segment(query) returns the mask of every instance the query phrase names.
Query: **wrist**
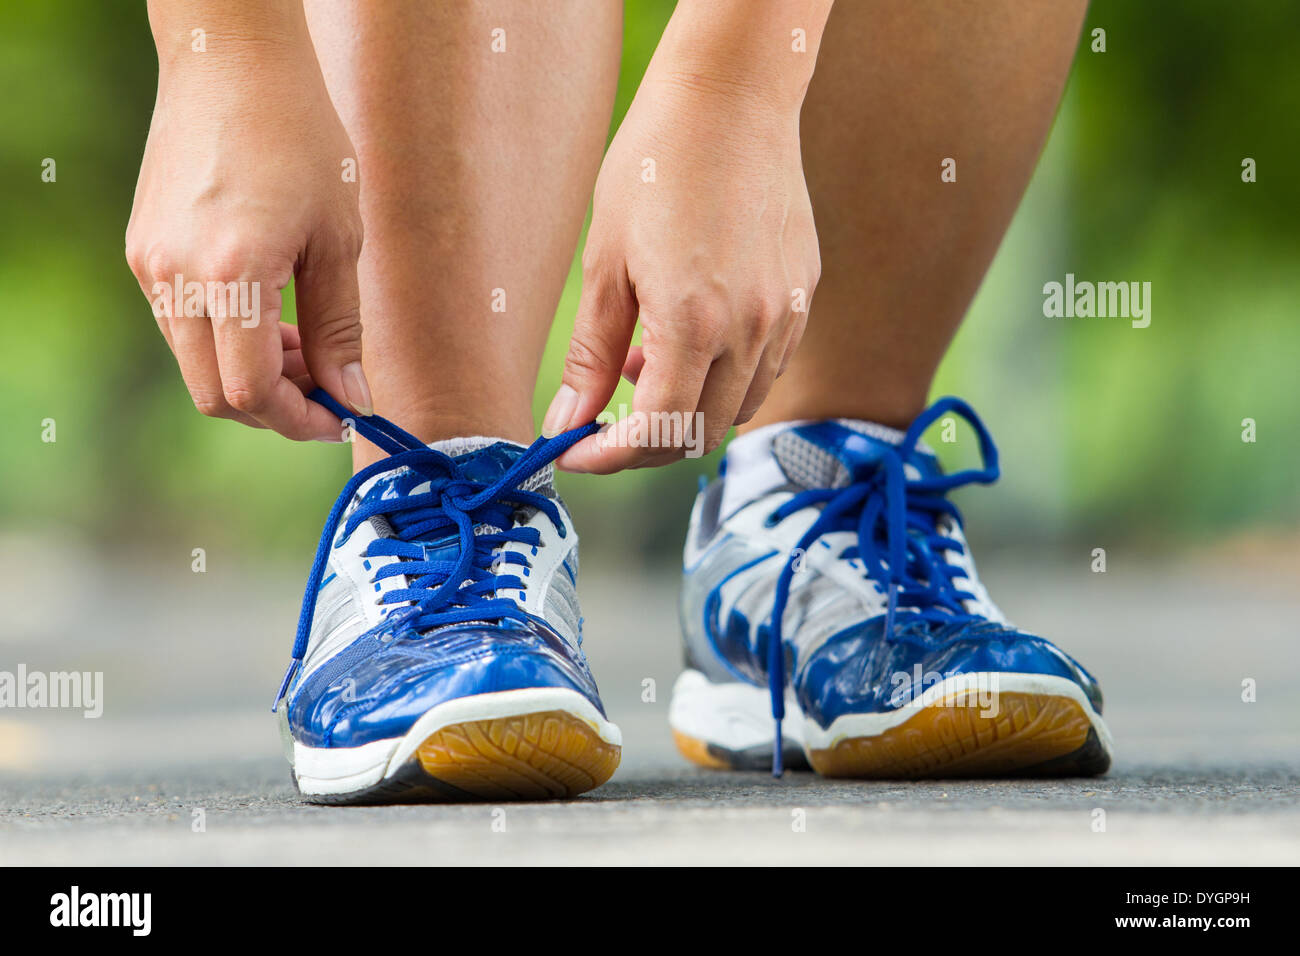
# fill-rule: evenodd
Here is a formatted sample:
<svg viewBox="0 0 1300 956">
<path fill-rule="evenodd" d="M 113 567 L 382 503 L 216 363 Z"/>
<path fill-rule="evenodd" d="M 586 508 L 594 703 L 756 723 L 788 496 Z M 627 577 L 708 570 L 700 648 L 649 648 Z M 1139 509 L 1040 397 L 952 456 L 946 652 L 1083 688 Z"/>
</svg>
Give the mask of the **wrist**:
<svg viewBox="0 0 1300 956">
<path fill-rule="evenodd" d="M 832 0 L 798 0 L 776 3 L 747 0 L 679 0 L 647 73 L 664 80 L 730 99 L 743 108 L 753 106 L 780 114 L 797 115 L 814 71 L 818 46 Z"/>
<path fill-rule="evenodd" d="M 314 55 L 301 0 L 148 0 L 148 13 L 159 62 L 160 81 L 169 74 L 187 72 L 230 72 L 245 75 L 251 70 L 275 64 L 284 65 L 302 55 Z"/>
</svg>

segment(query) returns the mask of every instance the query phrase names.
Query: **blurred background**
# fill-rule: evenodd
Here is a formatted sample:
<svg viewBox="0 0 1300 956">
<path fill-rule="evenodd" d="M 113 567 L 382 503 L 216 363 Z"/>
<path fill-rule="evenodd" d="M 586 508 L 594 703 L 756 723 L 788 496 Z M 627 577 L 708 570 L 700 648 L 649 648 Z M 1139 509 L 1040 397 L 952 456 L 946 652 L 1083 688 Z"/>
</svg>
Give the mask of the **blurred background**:
<svg viewBox="0 0 1300 956">
<path fill-rule="evenodd" d="M 1241 675 L 1297 672 L 1295 587 L 1300 576 L 1300 323 L 1300 189 L 1296 105 L 1300 100 L 1300 5 L 1257 0 L 1163 4 L 1097 0 L 1090 11 L 1061 110 L 1029 192 L 934 388 L 970 399 L 1002 447 L 1004 481 L 960 498 L 994 592 L 1016 619 L 1057 636 L 1100 674 L 1122 713 L 1136 714 L 1150 685 L 1128 674 L 1155 671 L 1197 647 L 1196 679 L 1238 712 Z M 265 711 L 288 653 L 302 583 L 324 516 L 348 471 L 345 450 L 300 444 L 197 414 L 123 256 L 123 238 L 154 95 L 156 63 L 142 3 L 5 0 L 0 18 L 0 468 L 0 667 L 104 669 L 116 724 L 99 728 L 75 715 L 0 713 L 0 770 L 51 766 L 66 748 L 81 747 L 88 761 L 139 760 L 146 725 L 176 745 L 193 728 L 178 718 L 161 729 L 157 714 L 221 712 L 275 746 Z M 597 673 L 635 699 L 642 674 L 662 675 L 661 705 L 675 669 L 674 569 L 697 476 L 717 466 L 711 459 L 609 478 L 561 477 L 584 541 L 584 590 Z M 1042 285 L 1072 272 L 1080 279 L 1150 281 L 1151 327 L 1133 330 L 1125 320 L 1044 318 Z M 616 127 L 674 4 L 665 0 L 628 0 Z M 536 393 L 537 421 L 556 387 L 579 292 L 576 268 L 562 298 Z M 1089 571 L 1095 547 L 1107 548 L 1107 574 Z M 57 159 L 57 183 L 41 181 L 44 158 Z M 1258 182 L 1242 182 L 1243 159 L 1256 161 Z M 1091 31 L 1106 30 L 1106 52 L 1093 52 Z M 1161 723 L 1134 721 L 1133 731 L 1159 735 Z M 192 571 L 193 549 L 205 549 L 206 572 Z M 1242 442 L 1245 418 L 1256 421 L 1257 441 Z M 57 441 L 42 441 L 45 420 L 54 419 Z M 969 441 L 939 448 L 959 460 Z M 1295 725 L 1295 705 L 1271 712 Z M 644 725 L 661 742 L 661 714 Z M 629 624 L 627 608 L 645 608 L 647 617 Z M 1240 725 L 1264 734 L 1254 713 Z"/>
</svg>

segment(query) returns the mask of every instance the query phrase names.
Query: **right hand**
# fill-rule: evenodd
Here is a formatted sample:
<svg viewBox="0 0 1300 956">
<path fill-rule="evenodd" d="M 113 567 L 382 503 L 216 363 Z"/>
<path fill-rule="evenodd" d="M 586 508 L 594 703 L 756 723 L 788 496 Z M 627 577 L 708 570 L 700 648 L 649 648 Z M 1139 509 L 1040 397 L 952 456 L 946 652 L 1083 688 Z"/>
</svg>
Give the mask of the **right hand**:
<svg viewBox="0 0 1300 956">
<path fill-rule="evenodd" d="M 126 257 L 176 358 L 195 406 L 204 414 L 270 428 L 291 439 L 340 441 L 342 429 L 333 415 L 304 395 L 318 385 L 363 415 L 374 412 L 362 367 L 357 262 L 363 238 L 356 182 L 343 182 L 343 162 L 357 156 L 330 100 L 309 39 L 304 35 L 287 46 L 269 43 L 263 52 L 245 50 L 241 58 L 224 62 L 212 53 L 192 53 L 192 62 L 167 61 L 160 69 L 158 95 L 126 236 Z M 175 314 L 173 289 L 177 274 L 187 283 L 240 283 L 248 309 L 223 317 L 209 300 L 202 316 Z M 280 321 L 282 290 L 296 276 L 297 327 Z"/>
</svg>

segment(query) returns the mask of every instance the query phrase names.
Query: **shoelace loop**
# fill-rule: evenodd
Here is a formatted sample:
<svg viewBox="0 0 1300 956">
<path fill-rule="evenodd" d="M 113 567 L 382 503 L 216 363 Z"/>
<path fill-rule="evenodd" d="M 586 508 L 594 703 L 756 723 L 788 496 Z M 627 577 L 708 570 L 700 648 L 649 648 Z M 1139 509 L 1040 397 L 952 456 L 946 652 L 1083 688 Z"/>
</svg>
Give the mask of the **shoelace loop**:
<svg viewBox="0 0 1300 956">
<path fill-rule="evenodd" d="M 594 421 L 549 439 L 538 438 L 495 480 L 487 484 L 470 478 L 452 457 L 433 449 L 385 418 L 353 414 L 318 388 L 308 395 L 343 421 L 351 421 L 356 432 L 388 453 L 387 457 L 357 472 L 345 485 L 325 522 L 303 598 L 290 664 L 276 696 L 273 712 L 285 695 L 305 655 L 322 578 L 343 515 L 358 489 L 374 476 L 405 467 L 429 480 L 427 492 L 361 503 L 347 518 L 340 541 L 345 541 L 362 522 L 383 515 L 397 536 L 377 539 L 367 546 L 366 557 L 398 557 L 378 570 L 371 581 L 406 575 L 409 586 L 385 591 L 378 600 L 385 604 L 406 604 L 400 622 L 403 629 L 421 631 L 444 625 L 469 621 L 513 619 L 526 621 L 526 613 L 513 601 L 495 594 L 525 586 L 518 575 L 502 573 L 506 565 L 521 565 L 526 576 L 529 562 L 522 555 L 496 552 L 503 545 L 516 542 L 538 546 L 540 535 L 536 529 L 512 528 L 512 514 L 520 507 L 535 507 L 547 515 L 563 537 L 566 532 L 555 500 L 520 487 L 527 479 L 599 427 Z M 503 530 L 475 535 L 475 527 L 486 524 Z"/>
<path fill-rule="evenodd" d="M 770 519 L 773 524 L 806 507 L 822 506 L 818 517 L 798 541 L 782 569 L 775 588 L 768 648 L 769 689 L 775 728 L 772 773 L 779 778 L 783 773 L 784 661 L 783 619 L 798 558 L 818 538 L 833 531 L 856 530 L 858 545 L 845 551 L 840 557 L 862 559 L 869 578 L 886 583 L 887 601 L 884 635 L 893 639 L 897 607 L 908 607 L 920 620 L 951 621 L 974 617 L 965 613 L 963 602 L 975 596 L 956 587 L 953 579 L 964 576 L 964 570 L 947 563 L 940 555 L 946 550 L 963 551 L 961 542 L 937 533 L 938 516 L 949 515 L 960 522 L 960 512 L 944 497 L 949 490 L 971 483 L 992 484 L 999 476 L 998 453 L 992 437 L 973 409 L 961 399 L 947 396 L 936 401 L 915 419 L 897 446 L 882 449 L 876 468 L 864 478 L 838 489 L 812 489 L 798 493 L 774 511 Z M 946 475 L 908 478 L 906 465 L 926 428 L 950 411 L 968 421 L 979 438 L 982 467 Z"/>
</svg>

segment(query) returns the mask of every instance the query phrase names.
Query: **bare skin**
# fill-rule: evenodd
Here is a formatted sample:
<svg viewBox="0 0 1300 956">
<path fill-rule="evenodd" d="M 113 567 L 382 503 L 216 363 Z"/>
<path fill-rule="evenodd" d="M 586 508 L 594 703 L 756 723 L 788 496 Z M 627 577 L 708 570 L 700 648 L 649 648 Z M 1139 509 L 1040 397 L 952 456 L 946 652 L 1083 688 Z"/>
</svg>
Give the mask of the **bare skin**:
<svg viewBox="0 0 1300 956">
<path fill-rule="evenodd" d="M 375 408 L 426 440 L 469 434 L 531 439 L 531 397 L 546 336 L 594 181 L 593 223 L 584 255 L 584 290 L 561 389 L 542 425 L 545 435 L 591 420 L 608 402 L 621 373 L 636 382 L 634 412 L 703 415 L 706 448 L 717 447 L 731 426 L 844 415 L 904 425 L 923 407 L 933 373 L 1013 214 L 1050 125 L 1086 5 L 1080 0 L 883 0 L 840 4 L 826 26 L 832 0 L 755 5 L 747 0 L 681 0 L 637 95 L 602 164 L 600 157 L 616 80 L 621 16 L 617 3 L 396 4 L 387 0 L 274 0 L 155 0 L 150 11 L 160 58 L 159 98 L 128 234 L 128 257 L 144 289 L 180 270 L 201 279 L 258 279 L 271 289 L 271 321 L 251 332 L 215 318 L 165 317 L 158 320 L 199 409 L 301 438 L 337 439 L 337 423 L 301 394 L 318 383 L 362 414 Z M 569 450 L 562 467 L 604 473 L 676 460 L 684 449 L 635 448 L 614 428 Z M 280 324 L 278 290 L 296 275 L 300 325 Z M 209 53 L 188 53 L 190 28 L 209 30 Z M 940 182 L 939 162 L 957 159 L 957 183 Z M 379 453 L 360 441 L 353 455 L 359 468 Z M 356 159 L 357 184 L 339 175 L 348 159 Z M 629 347 L 638 319 L 645 347 Z"/>
<path fill-rule="evenodd" d="M 772 4 L 735 0 L 683 0 L 677 6 L 630 109 L 605 158 L 595 192 L 592 223 L 583 257 L 583 292 L 561 387 L 543 423 L 544 435 L 588 421 L 605 407 L 622 372 L 636 382 L 631 415 L 602 434 L 582 440 L 557 462 L 562 468 L 599 473 L 662 464 L 683 457 L 684 447 L 648 447 L 633 440 L 636 415 L 647 421 L 660 412 L 703 423 L 703 449 L 717 448 L 734 423 L 752 417 L 798 343 L 807 314 L 796 310 L 797 296 L 811 297 L 820 272 L 816 232 L 800 159 L 799 110 L 813 70 L 830 0 L 801 0 Z M 628 349 L 639 316 L 643 348 Z M 803 34 L 802 49 L 796 50 L 795 28 Z"/>
<path fill-rule="evenodd" d="M 339 162 L 354 151 L 332 107 L 309 45 L 301 5 L 287 0 L 214 4 L 204 0 L 153 0 L 149 17 L 159 55 L 158 95 L 126 237 L 126 256 L 153 309 L 196 407 L 205 414 L 274 429 L 295 440 L 341 440 L 338 420 L 302 394 L 312 381 L 363 413 L 370 413 L 371 398 L 362 369 L 356 260 L 363 239 L 354 186 L 341 180 Z M 254 317 L 222 315 L 210 306 L 193 314 L 167 307 L 166 286 L 231 282 L 259 291 L 260 313 Z M 281 291 L 295 275 L 299 312 L 298 327 L 281 323 Z"/>
<path fill-rule="evenodd" d="M 933 376 L 996 251 L 1032 173 L 1059 102 L 1087 6 L 1086 0 L 873 0 L 869 3 L 840 3 L 832 13 L 802 116 L 803 155 L 821 246 L 823 272 L 802 344 L 758 413 L 741 431 L 781 421 L 848 416 L 905 428 L 924 407 Z M 956 183 L 940 182 L 940 162 L 949 157 L 956 159 Z"/>
<path fill-rule="evenodd" d="M 308 0 L 305 11 L 331 96 L 358 152 L 366 241 L 359 267 L 365 318 L 363 342 L 377 410 L 426 441 L 465 435 L 488 435 L 529 443 L 536 434 L 531 411 L 534 387 L 545 341 L 573 256 L 608 130 L 618 72 L 622 22 L 620 5 L 522 0 L 485 4 L 395 3 L 390 0 Z M 358 469 L 382 454 L 367 442 L 358 441 L 353 454 Z M 492 311 L 495 289 L 504 290 L 504 312 Z M 493 51 L 493 29 L 505 30 Z"/>
</svg>

